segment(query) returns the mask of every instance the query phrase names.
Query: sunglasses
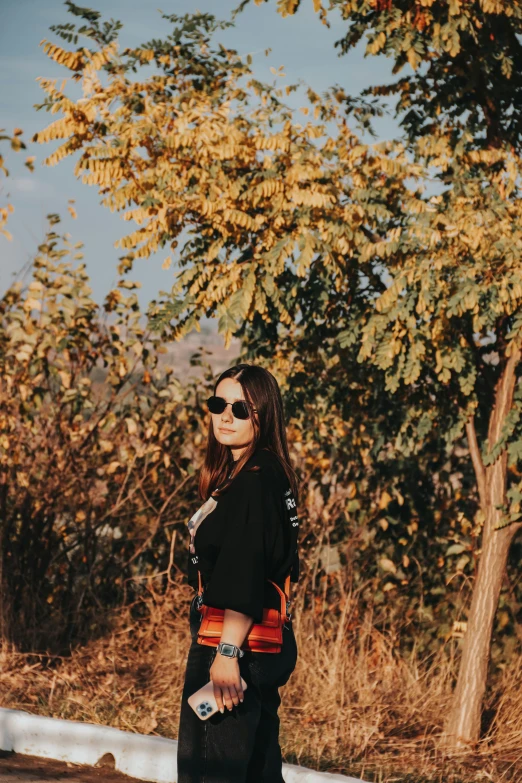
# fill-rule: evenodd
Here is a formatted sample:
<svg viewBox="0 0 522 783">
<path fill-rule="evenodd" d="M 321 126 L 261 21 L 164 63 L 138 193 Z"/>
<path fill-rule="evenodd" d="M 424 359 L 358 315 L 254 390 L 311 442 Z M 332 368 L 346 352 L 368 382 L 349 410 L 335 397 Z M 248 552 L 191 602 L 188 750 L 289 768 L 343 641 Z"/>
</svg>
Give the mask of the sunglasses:
<svg viewBox="0 0 522 783">
<path fill-rule="evenodd" d="M 250 411 L 257 412 L 257 409 L 252 407 L 245 401 L 236 401 L 232 403 L 227 402 L 224 398 L 216 396 L 211 396 L 207 401 L 207 406 L 209 411 L 214 414 L 219 414 L 223 413 L 228 405 L 231 405 L 232 413 L 235 418 L 244 420 L 248 419 L 250 415 Z"/>
</svg>

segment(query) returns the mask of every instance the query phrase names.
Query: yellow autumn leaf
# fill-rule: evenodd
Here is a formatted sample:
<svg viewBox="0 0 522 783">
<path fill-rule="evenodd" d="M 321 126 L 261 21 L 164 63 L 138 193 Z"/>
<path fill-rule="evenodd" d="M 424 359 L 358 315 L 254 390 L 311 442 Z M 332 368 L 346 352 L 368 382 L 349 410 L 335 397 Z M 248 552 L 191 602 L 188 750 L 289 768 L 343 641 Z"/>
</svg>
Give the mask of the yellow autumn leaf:
<svg viewBox="0 0 522 783">
<path fill-rule="evenodd" d="M 127 428 L 128 433 L 131 435 L 135 435 L 138 431 L 137 424 L 135 420 L 131 418 L 126 418 L 125 420 Z"/>
<path fill-rule="evenodd" d="M 58 370 L 58 374 L 60 378 L 62 384 L 65 389 L 70 389 L 71 377 L 70 373 L 69 373 L 64 370 Z"/>
<path fill-rule="evenodd" d="M 395 574 L 397 569 L 394 563 L 389 558 L 383 557 L 379 559 L 378 563 L 381 569 L 385 572 Z"/>
<path fill-rule="evenodd" d="M 386 491 L 384 491 L 381 495 L 379 501 L 379 508 L 382 509 L 386 509 L 392 500 L 392 496 Z"/>
</svg>

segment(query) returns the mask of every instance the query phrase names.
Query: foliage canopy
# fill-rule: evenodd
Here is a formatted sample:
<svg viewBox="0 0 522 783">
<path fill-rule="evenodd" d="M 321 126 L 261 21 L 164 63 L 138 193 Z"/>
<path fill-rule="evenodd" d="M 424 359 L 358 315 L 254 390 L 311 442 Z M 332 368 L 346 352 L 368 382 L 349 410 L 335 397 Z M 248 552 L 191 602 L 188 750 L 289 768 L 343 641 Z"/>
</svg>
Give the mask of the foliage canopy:
<svg viewBox="0 0 522 783">
<path fill-rule="evenodd" d="M 347 53 L 365 39 L 365 52 L 369 57 L 381 54 L 394 60 L 393 73 L 397 74 L 408 64 L 410 72 L 387 85 L 371 86 L 364 94 L 397 97 L 396 112 L 409 141 L 430 133 L 434 122 L 451 133 L 454 143 L 464 135 L 473 137 L 477 146 L 498 146 L 506 143 L 519 150 L 522 134 L 522 47 L 520 41 L 522 30 L 522 8 L 518 0 L 332 0 L 323 7 L 320 1 L 314 0 L 314 6 L 324 22 L 337 11 L 347 23 L 347 32 L 337 43 L 341 53 Z M 303 0 L 278 0 L 277 9 L 284 16 L 295 14 Z M 255 0 L 258 5 L 269 0 Z"/>
</svg>

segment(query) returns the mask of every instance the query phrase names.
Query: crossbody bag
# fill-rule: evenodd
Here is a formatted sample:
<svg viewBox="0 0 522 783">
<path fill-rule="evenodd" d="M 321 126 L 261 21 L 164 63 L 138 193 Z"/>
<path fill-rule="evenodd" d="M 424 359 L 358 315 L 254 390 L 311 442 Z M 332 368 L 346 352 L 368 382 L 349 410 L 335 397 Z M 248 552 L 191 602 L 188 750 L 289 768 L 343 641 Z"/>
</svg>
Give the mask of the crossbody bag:
<svg viewBox="0 0 522 783">
<path fill-rule="evenodd" d="M 290 602 L 290 574 L 285 578 L 284 591 L 272 580 L 268 580 L 276 589 L 280 597 L 280 608 L 263 608 L 262 622 L 252 624 L 249 632 L 240 649 L 254 652 L 277 653 L 281 651 L 283 639 L 283 626 L 292 618 L 289 612 Z M 200 570 L 198 573 L 198 591 L 197 608 L 201 615 L 201 620 L 197 638 L 198 643 L 206 646 L 217 647 L 221 639 L 225 610 L 207 606 L 202 602 L 203 590 Z"/>
</svg>

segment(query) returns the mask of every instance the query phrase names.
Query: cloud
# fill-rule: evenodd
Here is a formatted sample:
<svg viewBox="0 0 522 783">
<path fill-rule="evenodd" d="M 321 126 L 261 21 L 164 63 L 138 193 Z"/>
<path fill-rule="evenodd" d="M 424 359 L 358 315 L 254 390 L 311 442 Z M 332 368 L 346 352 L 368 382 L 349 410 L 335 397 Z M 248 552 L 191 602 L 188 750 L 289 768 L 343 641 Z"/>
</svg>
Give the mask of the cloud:
<svg viewBox="0 0 522 783">
<path fill-rule="evenodd" d="M 25 193 L 34 192 L 38 191 L 38 184 L 36 180 L 29 177 L 19 177 L 17 178 L 13 178 L 10 183 L 13 189 L 17 192 Z"/>
<path fill-rule="evenodd" d="M 19 177 L 12 177 L 8 182 L 9 190 L 27 195 L 32 194 L 39 196 L 45 196 L 54 195 L 55 191 L 54 187 L 48 183 L 41 180 L 36 177 L 24 176 Z"/>
</svg>

